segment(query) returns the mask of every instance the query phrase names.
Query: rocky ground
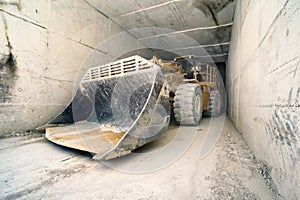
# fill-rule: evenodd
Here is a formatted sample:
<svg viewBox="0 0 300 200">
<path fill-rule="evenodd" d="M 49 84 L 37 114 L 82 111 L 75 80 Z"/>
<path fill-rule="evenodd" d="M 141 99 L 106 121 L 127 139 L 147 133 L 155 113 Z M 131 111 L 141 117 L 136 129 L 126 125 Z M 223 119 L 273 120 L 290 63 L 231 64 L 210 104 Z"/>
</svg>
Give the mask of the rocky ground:
<svg viewBox="0 0 300 200">
<path fill-rule="evenodd" d="M 92 160 L 90 154 L 58 146 L 49 142 L 39 133 L 29 133 L 0 138 L 0 199 L 56 199 L 60 198 L 67 199 L 240 199 L 284 199 L 278 193 L 268 173 L 268 167 L 256 160 L 242 137 L 233 126 L 230 120 L 226 119 L 221 135 L 214 149 L 202 160 L 199 155 L 199 148 L 203 143 L 210 121 L 209 119 L 203 119 L 196 132 L 192 143 L 186 151 L 182 152 L 181 156 L 173 162 L 154 172 L 142 173 L 123 172 L 113 169 L 98 161 Z M 147 154 L 168 145 L 170 141 L 176 140 L 176 144 L 179 149 L 183 138 L 175 138 L 179 126 L 171 125 L 169 130 L 157 141 L 138 150 L 139 153 Z M 130 156 L 126 156 L 116 161 L 119 165 L 137 161 Z M 139 162 L 150 162 L 141 158 Z M 162 153 L 161 162 L 165 160 Z M 186 134 L 190 134 L 187 127 Z"/>
</svg>

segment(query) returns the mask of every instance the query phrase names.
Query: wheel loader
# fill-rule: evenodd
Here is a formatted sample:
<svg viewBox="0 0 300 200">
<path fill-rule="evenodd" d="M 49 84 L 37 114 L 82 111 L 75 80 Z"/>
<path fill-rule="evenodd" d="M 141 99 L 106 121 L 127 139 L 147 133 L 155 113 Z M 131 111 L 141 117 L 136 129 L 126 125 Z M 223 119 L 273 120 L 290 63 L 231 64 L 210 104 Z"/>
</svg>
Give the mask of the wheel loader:
<svg viewBox="0 0 300 200">
<path fill-rule="evenodd" d="M 222 81 L 218 72 L 217 68 L 205 63 L 201 63 L 196 60 L 200 60 L 196 56 L 188 55 L 188 56 L 175 57 L 173 62 L 163 62 L 155 57 L 151 60 L 159 65 L 160 65 L 164 73 L 168 83 L 171 85 L 170 89 L 171 93 L 170 95 L 171 105 L 174 112 L 174 116 L 177 122 L 182 125 L 198 125 L 202 116 L 202 115 L 216 117 L 221 114 L 223 107 L 222 95 L 223 97 Z"/>
<path fill-rule="evenodd" d="M 198 125 L 203 115 L 217 117 L 223 110 L 221 80 L 216 67 L 198 62 L 195 56 L 176 57 L 171 61 L 164 61 L 153 57 L 150 61 L 136 55 L 95 67 L 89 68 L 80 82 L 78 89 L 71 102 L 61 113 L 45 125 L 38 129 L 46 129 L 46 138 L 54 143 L 72 148 L 90 152 L 93 154 L 93 159 L 107 160 L 128 154 L 135 149 L 160 137 L 169 126 L 171 115 L 175 118 L 176 122 L 181 125 Z"/>
</svg>

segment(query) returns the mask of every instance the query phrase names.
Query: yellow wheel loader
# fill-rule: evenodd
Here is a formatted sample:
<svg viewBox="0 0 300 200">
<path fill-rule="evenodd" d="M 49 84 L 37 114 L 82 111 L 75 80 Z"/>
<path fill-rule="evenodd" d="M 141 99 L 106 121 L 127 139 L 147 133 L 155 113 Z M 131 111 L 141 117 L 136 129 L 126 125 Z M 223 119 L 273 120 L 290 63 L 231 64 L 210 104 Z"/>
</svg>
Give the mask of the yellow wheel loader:
<svg viewBox="0 0 300 200">
<path fill-rule="evenodd" d="M 160 65 L 168 82 L 171 86 L 170 89 L 171 93 L 170 95 L 171 105 L 174 112 L 174 116 L 177 122 L 182 125 L 198 125 L 203 114 L 205 116 L 219 117 L 223 110 L 224 89 L 222 87 L 222 81 L 217 68 L 205 63 L 200 63 L 198 57 L 191 55 L 186 56 L 176 57 L 173 62 L 164 62 L 154 57 L 152 61 Z"/>
<path fill-rule="evenodd" d="M 196 63 L 194 56 L 177 57 L 172 61 L 165 62 L 154 57 L 149 61 L 137 55 L 88 69 L 79 84 L 78 90 L 70 104 L 66 107 L 64 111 L 41 128 L 46 128 L 46 138 L 55 143 L 64 146 L 90 152 L 94 155 L 93 159 L 100 159 L 107 160 L 127 154 L 137 148 L 158 138 L 168 127 L 172 111 L 177 122 L 182 125 L 198 125 L 203 114 L 215 117 L 221 113 L 223 106 L 221 89 L 221 80 L 216 68 L 206 64 Z"/>
</svg>

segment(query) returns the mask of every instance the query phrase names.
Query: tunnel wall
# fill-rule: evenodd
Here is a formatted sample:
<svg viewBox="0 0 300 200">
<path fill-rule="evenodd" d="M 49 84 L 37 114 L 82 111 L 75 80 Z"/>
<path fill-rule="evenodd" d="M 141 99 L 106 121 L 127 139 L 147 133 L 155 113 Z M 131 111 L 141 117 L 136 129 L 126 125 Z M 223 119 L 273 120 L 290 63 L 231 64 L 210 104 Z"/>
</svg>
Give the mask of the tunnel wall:
<svg viewBox="0 0 300 200">
<path fill-rule="evenodd" d="M 101 54 L 106 53 L 94 48 L 103 40 L 123 30 L 105 15 L 91 5 L 86 1 L 76 0 L 54 1 L 49 0 L 35 1 L 6 1 L 0 0 L 0 135 L 6 133 L 29 130 L 44 124 L 67 106 L 72 96 L 74 81 L 83 61 L 91 51 L 95 51 Z"/>
<path fill-rule="evenodd" d="M 279 193 L 289 199 L 300 199 L 300 120 L 300 52 L 299 48 L 300 44 L 300 25 L 299 21 L 300 17 L 300 2 L 296 0 L 278 0 L 274 1 L 262 0 L 245 0 L 241 1 L 237 1 L 236 11 L 231 40 L 227 71 L 227 88 L 229 103 L 228 113 L 237 128 L 243 135 L 253 151 L 256 157 L 263 165 L 268 167 L 270 174 Z"/>
</svg>

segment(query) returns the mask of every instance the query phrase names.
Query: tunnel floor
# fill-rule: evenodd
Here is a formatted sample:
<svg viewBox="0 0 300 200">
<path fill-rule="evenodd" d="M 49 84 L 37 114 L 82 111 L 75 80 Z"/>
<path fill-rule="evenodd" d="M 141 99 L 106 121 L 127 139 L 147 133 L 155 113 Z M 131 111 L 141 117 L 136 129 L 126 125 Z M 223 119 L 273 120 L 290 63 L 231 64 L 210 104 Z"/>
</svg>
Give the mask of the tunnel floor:
<svg viewBox="0 0 300 200">
<path fill-rule="evenodd" d="M 23 136 L 0 139 L 0 196 L 4 199 L 57 199 L 61 197 L 65 199 L 170 199 L 272 199 L 275 195 L 271 185 L 259 162 L 256 161 L 249 148 L 242 137 L 233 126 L 230 120 L 226 119 L 221 135 L 215 147 L 207 157 L 200 159 L 199 154 L 199 148 L 203 142 L 205 133 L 208 128 L 210 119 L 202 119 L 201 123 L 197 129 L 196 135 L 190 147 L 174 162 L 161 169 L 151 173 L 134 174 L 123 172 L 110 168 L 98 161 L 92 160 L 90 154 L 58 146 L 47 141 L 42 135 L 34 134 Z M 168 131 L 158 140 L 136 151 L 139 153 L 145 153 L 153 151 L 171 141 L 176 133 L 178 126 L 171 125 Z M 128 162 L 132 158 L 126 156 L 119 160 Z"/>
</svg>

